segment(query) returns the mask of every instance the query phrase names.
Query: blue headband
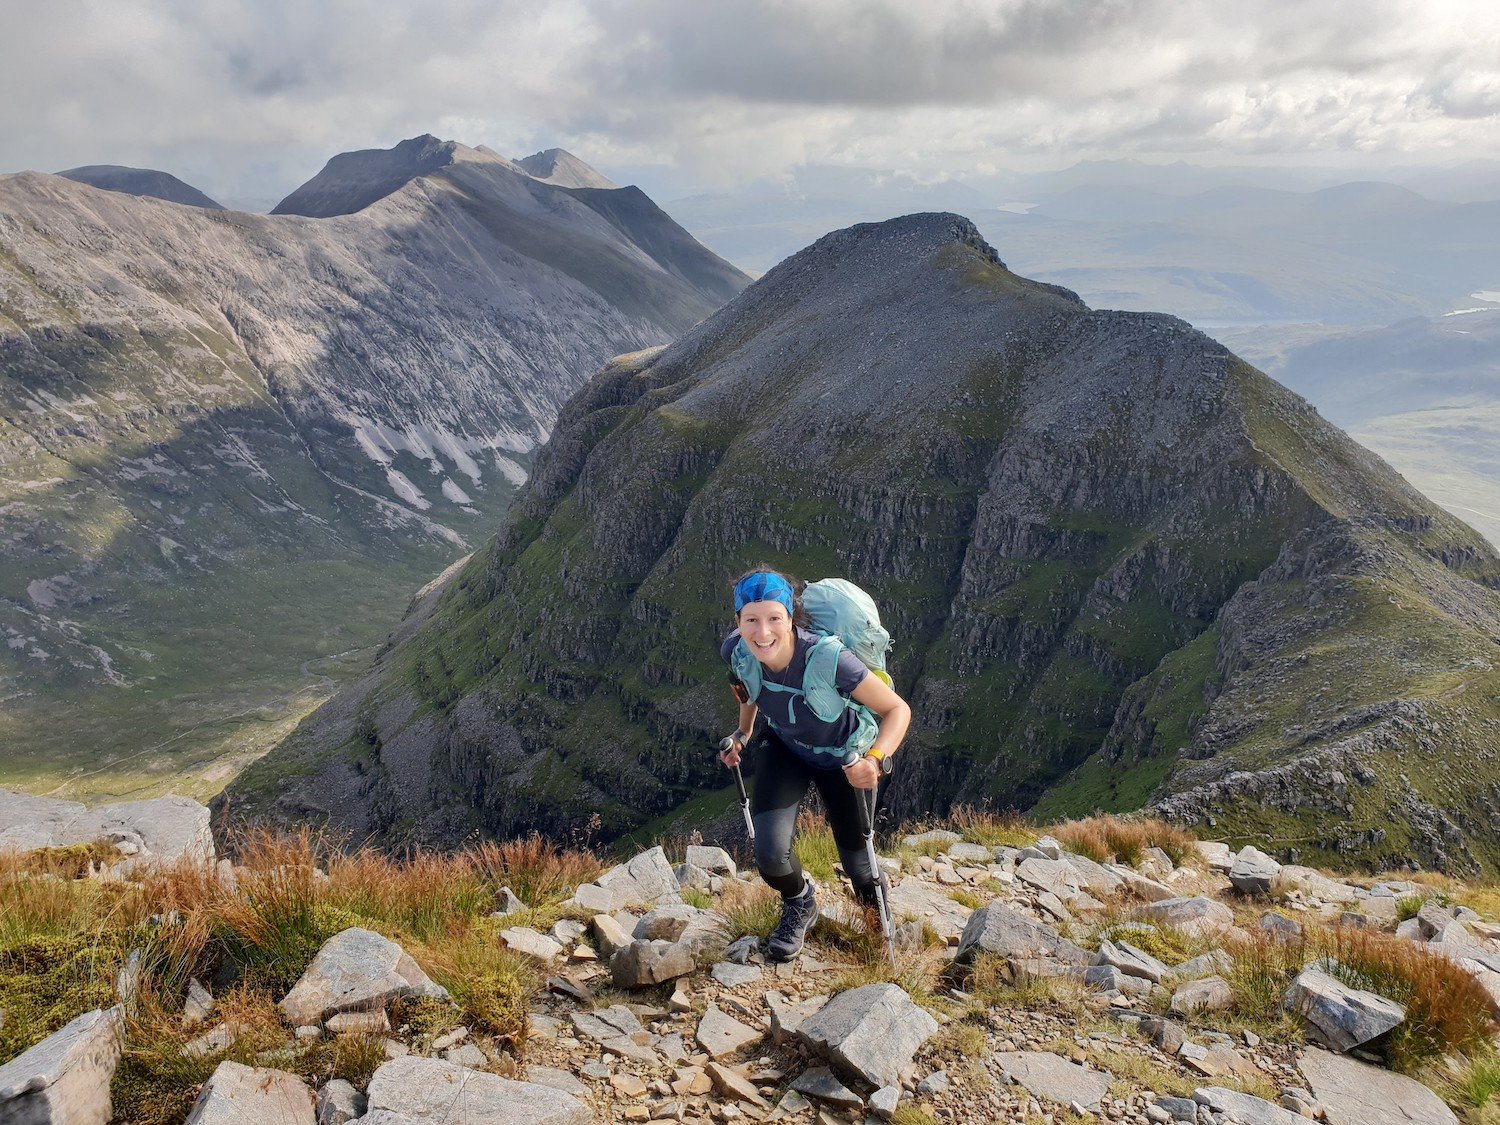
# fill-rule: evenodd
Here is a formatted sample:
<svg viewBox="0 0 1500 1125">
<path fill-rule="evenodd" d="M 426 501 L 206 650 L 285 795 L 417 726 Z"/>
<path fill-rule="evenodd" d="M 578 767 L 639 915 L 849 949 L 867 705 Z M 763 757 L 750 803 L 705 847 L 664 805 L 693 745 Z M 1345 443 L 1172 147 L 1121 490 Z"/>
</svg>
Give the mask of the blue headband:
<svg viewBox="0 0 1500 1125">
<path fill-rule="evenodd" d="M 789 616 L 793 614 L 794 595 L 790 583 L 780 575 L 773 572 L 761 571 L 747 576 L 737 583 L 734 593 L 736 614 L 748 604 L 760 601 L 778 601 L 786 607 Z"/>
</svg>

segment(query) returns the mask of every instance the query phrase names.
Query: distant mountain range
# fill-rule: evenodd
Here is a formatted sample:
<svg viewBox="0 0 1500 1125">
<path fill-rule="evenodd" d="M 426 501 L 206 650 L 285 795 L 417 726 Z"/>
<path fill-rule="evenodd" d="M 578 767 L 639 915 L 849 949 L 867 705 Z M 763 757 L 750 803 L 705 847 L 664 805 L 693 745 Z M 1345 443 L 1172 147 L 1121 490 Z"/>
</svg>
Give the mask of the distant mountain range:
<svg viewBox="0 0 1500 1125">
<path fill-rule="evenodd" d="M 265 217 L 211 208 L 173 177 L 137 170 L 0 176 L 0 637 L 0 741 L 5 744 L 0 782 L 42 790 L 63 782 L 71 796 L 119 795 L 174 784 L 207 795 L 389 631 L 411 593 L 494 529 L 564 401 L 608 356 L 675 338 L 740 290 L 749 279 L 700 245 L 636 189 L 570 188 L 539 180 L 498 154 L 424 136 L 387 150 L 342 154 Z M 586 181 L 587 165 L 562 152 L 550 164 Z"/>
<path fill-rule="evenodd" d="M 1322 863 L 1494 870 L 1500 863 L 1500 558 L 1487 543 L 1294 395 L 1185 322 L 1158 314 L 1090 310 L 1073 292 L 1014 274 L 965 218 L 921 213 L 837 231 L 794 255 L 672 345 L 621 357 L 600 370 L 567 405 L 500 535 L 423 594 L 375 665 L 233 783 L 217 804 L 235 822 L 310 822 L 393 843 L 453 843 L 473 833 L 562 832 L 594 822 L 605 837 L 738 826 L 713 747 L 734 714 L 716 649 L 730 626 L 730 581 L 760 559 L 808 578 L 847 575 L 873 591 L 897 643 L 893 673 L 915 716 L 886 799 L 894 816 L 915 816 L 981 801 L 1057 815 L 1152 806 L 1175 819 Z"/>
</svg>

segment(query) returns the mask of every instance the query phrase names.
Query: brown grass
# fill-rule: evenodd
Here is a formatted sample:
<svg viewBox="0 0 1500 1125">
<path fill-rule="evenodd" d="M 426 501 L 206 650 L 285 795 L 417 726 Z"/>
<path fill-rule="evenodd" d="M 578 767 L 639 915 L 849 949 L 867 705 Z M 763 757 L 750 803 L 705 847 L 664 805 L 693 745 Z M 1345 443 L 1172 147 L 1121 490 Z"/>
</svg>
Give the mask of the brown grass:
<svg viewBox="0 0 1500 1125">
<path fill-rule="evenodd" d="M 1193 837 L 1188 833 L 1159 819 L 1110 816 L 1095 816 L 1079 820 L 1065 821 L 1051 826 L 1050 835 L 1072 850 L 1100 863 L 1115 862 L 1132 866 L 1138 865 L 1148 847 L 1156 847 L 1165 852 L 1175 865 L 1180 865 L 1197 855 Z"/>
<path fill-rule="evenodd" d="M 1334 973 L 1346 985 L 1378 993 L 1407 1007 L 1406 1019 L 1385 1038 L 1383 1049 L 1390 1067 L 1409 1073 L 1444 1055 L 1482 1051 L 1494 1029 L 1483 987 L 1459 966 L 1396 936 L 1372 930 L 1307 926 L 1301 941 L 1277 940 L 1263 933 L 1252 933 L 1250 940 L 1229 941 L 1225 947 L 1236 962 L 1229 975 L 1238 1016 L 1275 1025 L 1283 1021 L 1282 999 L 1291 980 L 1310 962 L 1329 957 L 1339 966 Z"/>
<path fill-rule="evenodd" d="M 1023 847 L 1035 842 L 1038 837 L 1037 829 L 1027 822 L 1022 815 L 1014 810 L 995 810 L 978 806 L 961 805 L 953 808 L 949 817 L 952 829 L 960 833 L 967 841 L 988 847 Z"/>
</svg>

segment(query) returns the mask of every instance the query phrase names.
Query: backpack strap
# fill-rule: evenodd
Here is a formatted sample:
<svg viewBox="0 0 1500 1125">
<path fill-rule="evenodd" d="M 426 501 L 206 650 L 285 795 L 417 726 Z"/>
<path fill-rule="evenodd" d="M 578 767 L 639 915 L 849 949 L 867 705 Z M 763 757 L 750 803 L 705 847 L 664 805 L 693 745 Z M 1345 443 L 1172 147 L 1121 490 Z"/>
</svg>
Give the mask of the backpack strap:
<svg viewBox="0 0 1500 1125">
<path fill-rule="evenodd" d="M 837 636 L 823 636 L 808 649 L 803 680 L 803 691 L 809 707 L 821 721 L 830 722 L 837 721 L 851 702 L 837 691 L 837 669 L 839 654 L 845 648 Z"/>
<path fill-rule="evenodd" d="M 730 655 L 730 665 L 733 673 L 747 691 L 750 703 L 754 703 L 759 697 L 763 684 L 760 663 L 749 650 L 744 640 L 740 637 Z"/>
</svg>

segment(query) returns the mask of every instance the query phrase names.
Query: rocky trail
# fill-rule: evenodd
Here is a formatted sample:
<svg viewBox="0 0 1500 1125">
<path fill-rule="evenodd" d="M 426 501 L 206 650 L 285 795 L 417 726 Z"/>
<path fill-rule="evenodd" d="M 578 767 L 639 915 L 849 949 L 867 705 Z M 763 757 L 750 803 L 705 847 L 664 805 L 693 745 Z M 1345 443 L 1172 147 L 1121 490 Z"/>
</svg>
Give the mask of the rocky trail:
<svg viewBox="0 0 1500 1125">
<path fill-rule="evenodd" d="M 529 969 L 523 1034 L 500 1036 L 462 1021 L 468 1010 L 398 941 L 359 925 L 335 932 L 276 1001 L 272 1032 L 253 1028 L 217 981 L 187 981 L 176 1020 L 192 1025 L 183 1053 L 215 1068 L 183 1110 L 187 1122 L 340 1123 L 837 1122 L 1125 1122 L 1282 1125 L 1313 1119 L 1337 1125 L 1490 1120 L 1460 1101 L 1461 1119 L 1431 1087 L 1381 1064 L 1409 1060 L 1415 1033 L 1445 1019 L 1423 988 L 1373 990 L 1375 954 L 1426 966 L 1468 1010 L 1469 1042 L 1448 1041 L 1450 1069 L 1492 1050 L 1500 999 L 1500 923 L 1460 904 L 1453 888 L 1410 879 L 1340 881 L 1244 847 L 1201 841 L 1171 856 L 1147 846 L 1131 864 L 1095 861 L 1085 833 L 995 844 L 997 825 L 980 820 L 958 833 L 941 828 L 894 838 L 884 859 L 898 931 L 896 967 L 835 876 L 816 881 L 821 917 L 801 958 L 768 964 L 760 939 L 776 918 L 774 896 L 720 847 L 650 848 L 570 889 L 544 913 L 504 886 L 484 906 L 492 957 L 517 956 Z M 90 866 L 80 883 L 119 884 L 167 863 L 198 862 L 229 895 L 255 896 L 257 872 L 211 854 L 206 810 L 189 802 L 147 802 L 113 815 L 0 793 L 0 849 L 74 847 L 100 839 L 130 852 L 128 868 Z M 0 1067 L 0 1121 L 131 1121 L 111 1114 L 111 1077 L 128 1043 L 140 973 L 137 953 L 115 981 L 120 1003 L 83 1014 Z M 359 1043 L 368 1054 L 362 1080 L 308 1081 L 307 1051 Z M 1257 1015 L 1248 1000 L 1259 977 L 1274 993 Z M 258 1036 L 253 1057 L 235 1043 Z"/>
</svg>

